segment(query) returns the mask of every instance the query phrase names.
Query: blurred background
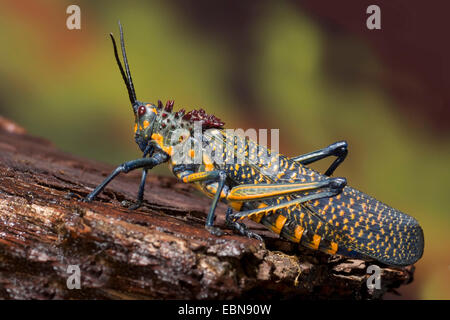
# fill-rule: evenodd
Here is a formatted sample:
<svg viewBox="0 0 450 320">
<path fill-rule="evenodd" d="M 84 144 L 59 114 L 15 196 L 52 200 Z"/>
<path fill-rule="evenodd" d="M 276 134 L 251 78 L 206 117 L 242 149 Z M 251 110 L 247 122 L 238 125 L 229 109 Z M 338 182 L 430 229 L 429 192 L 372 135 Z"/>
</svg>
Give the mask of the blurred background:
<svg viewBox="0 0 450 320">
<path fill-rule="evenodd" d="M 395 0 L 370 2 L 365 0 L 319 1 L 310 0 L 254 1 L 229 0 L 223 3 L 209 0 L 165 1 L 26 1 L 0 0 L 0 114 L 15 121 L 31 133 L 48 139 L 65 151 L 116 165 L 140 156 L 133 139 L 133 116 L 125 87 L 114 60 L 109 31 L 118 35 L 117 20 L 121 20 L 125 33 L 129 60 L 138 99 L 148 101 L 175 99 L 175 108 L 203 108 L 219 117 L 231 128 L 280 128 L 281 153 L 294 156 L 320 148 L 339 140 L 348 140 L 350 154 L 335 174 L 347 177 L 349 184 L 417 218 L 425 232 L 425 254 L 417 264 L 414 283 L 399 289 L 400 297 L 392 294 L 386 298 L 450 299 L 450 193 L 450 75 L 447 13 L 445 1 L 434 1 L 431 7 L 427 1 Z M 68 30 L 66 9 L 71 3 L 81 7 L 81 30 Z M 368 30 L 366 9 L 372 3 L 381 7 L 381 30 Z M 328 160 L 313 166 L 323 171 L 329 164 Z M 170 174 L 167 168 L 159 168 L 154 174 Z"/>
</svg>

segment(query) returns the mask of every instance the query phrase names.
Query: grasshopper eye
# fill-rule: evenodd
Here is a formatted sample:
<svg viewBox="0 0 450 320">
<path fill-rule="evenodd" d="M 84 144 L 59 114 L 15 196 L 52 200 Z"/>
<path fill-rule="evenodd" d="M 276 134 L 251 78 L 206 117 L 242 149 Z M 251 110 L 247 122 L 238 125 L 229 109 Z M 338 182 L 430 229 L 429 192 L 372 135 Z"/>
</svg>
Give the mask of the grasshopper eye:
<svg viewBox="0 0 450 320">
<path fill-rule="evenodd" d="M 138 111 L 138 115 L 141 116 L 145 114 L 146 113 L 146 109 L 142 104 L 140 107 L 139 105 Z"/>
</svg>

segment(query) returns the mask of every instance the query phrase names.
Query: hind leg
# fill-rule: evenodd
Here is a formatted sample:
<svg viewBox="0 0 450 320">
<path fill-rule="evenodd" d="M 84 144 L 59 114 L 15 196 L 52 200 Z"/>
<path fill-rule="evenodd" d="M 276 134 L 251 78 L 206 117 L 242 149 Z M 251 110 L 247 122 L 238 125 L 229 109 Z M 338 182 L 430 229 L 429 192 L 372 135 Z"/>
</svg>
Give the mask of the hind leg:
<svg viewBox="0 0 450 320">
<path fill-rule="evenodd" d="M 242 222 L 234 221 L 231 217 L 232 213 L 233 213 L 231 208 L 228 208 L 226 214 L 226 224 L 241 234 L 249 238 L 254 238 L 260 241 L 263 241 L 263 238 L 259 235 L 249 230 L 247 226 L 243 223 Z"/>
<path fill-rule="evenodd" d="M 306 165 L 325 158 L 331 156 L 335 156 L 337 157 L 334 162 L 333 162 L 325 173 L 326 176 L 331 176 L 337 167 L 343 162 L 346 157 L 348 153 L 348 146 L 346 141 L 341 141 L 334 143 L 325 148 L 302 155 L 290 159 L 297 162 Z"/>
</svg>

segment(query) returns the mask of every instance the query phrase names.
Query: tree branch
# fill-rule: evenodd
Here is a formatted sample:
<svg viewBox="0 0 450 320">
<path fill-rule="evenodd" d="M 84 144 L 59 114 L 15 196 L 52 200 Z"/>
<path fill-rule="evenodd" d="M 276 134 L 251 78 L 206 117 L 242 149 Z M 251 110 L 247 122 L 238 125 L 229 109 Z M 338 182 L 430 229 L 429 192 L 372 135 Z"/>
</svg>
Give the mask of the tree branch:
<svg viewBox="0 0 450 320">
<path fill-rule="evenodd" d="M 228 233 L 218 239 L 204 229 L 204 222 L 210 203 L 209 199 L 196 193 L 192 187 L 178 182 L 174 178 L 162 177 L 149 174 L 146 189 L 144 207 L 132 212 L 120 204 L 124 200 L 133 201 L 136 196 L 141 172 L 119 175 L 93 203 L 80 202 L 114 167 L 60 152 L 48 141 L 28 135 L 23 129 L 6 119 L 0 117 L 0 298 L 13 299 L 59 299 L 78 298 L 82 299 L 105 298 L 125 299 L 142 298 L 162 299 L 297 298 L 310 299 L 333 298 L 379 298 L 386 292 L 412 281 L 414 267 L 394 268 L 381 265 L 381 290 L 369 290 L 366 285 L 368 265 L 377 263 L 325 255 L 320 252 L 299 248 L 295 244 L 279 239 L 258 224 L 249 221 L 249 226 L 265 237 L 265 243 L 243 237 L 226 228 L 224 221 L 225 205 L 219 205 L 216 223 Z M 78 265 L 81 271 L 81 289 L 69 290 L 66 285 L 68 265 Z"/>
</svg>

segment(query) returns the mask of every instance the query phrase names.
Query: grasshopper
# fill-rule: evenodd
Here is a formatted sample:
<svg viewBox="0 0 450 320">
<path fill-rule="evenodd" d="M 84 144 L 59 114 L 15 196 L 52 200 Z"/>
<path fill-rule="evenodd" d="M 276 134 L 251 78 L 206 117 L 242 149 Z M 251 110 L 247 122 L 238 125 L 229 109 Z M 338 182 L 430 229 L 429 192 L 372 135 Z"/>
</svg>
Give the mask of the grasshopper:
<svg viewBox="0 0 450 320">
<path fill-rule="evenodd" d="M 119 166 L 84 199 L 91 202 L 117 175 L 137 169 L 143 169 L 136 203 L 129 207 L 135 209 L 141 206 L 144 196 L 144 189 L 148 170 L 167 161 L 174 175 L 185 183 L 191 183 L 213 200 L 204 227 L 215 236 L 221 236 L 224 232 L 214 225 L 216 207 L 219 201 L 227 202 L 226 223 L 242 235 L 263 240 L 259 235 L 249 230 L 241 220 L 246 218 L 256 221 L 284 238 L 309 248 L 319 250 L 329 254 L 339 254 L 344 256 L 373 259 L 389 265 L 401 266 L 413 264 L 422 257 L 424 242 L 423 232 L 419 224 L 414 218 L 391 207 L 358 190 L 348 186 L 345 178 L 331 177 L 335 170 L 346 158 L 348 151 L 347 143 L 343 141 L 334 143 L 325 148 L 295 157 L 288 157 L 268 149 L 247 138 L 227 135 L 222 120 L 212 115 L 208 115 L 203 109 L 187 112 L 183 110 L 173 111 L 174 102 L 170 100 L 164 105 L 160 100 L 157 104 L 137 101 L 126 53 L 122 26 L 119 21 L 121 47 L 124 67 L 120 60 L 114 36 L 110 34 L 117 64 L 126 86 L 135 118 L 134 132 L 136 142 L 143 154 L 142 158 L 126 162 Z M 323 175 L 306 165 L 328 157 L 337 157 Z M 193 134 L 196 124 L 200 126 L 201 136 Z M 244 155 L 244 161 L 237 162 L 237 155 Z M 199 155 L 199 162 L 191 160 Z M 194 143 L 198 148 L 191 148 Z"/>
</svg>

